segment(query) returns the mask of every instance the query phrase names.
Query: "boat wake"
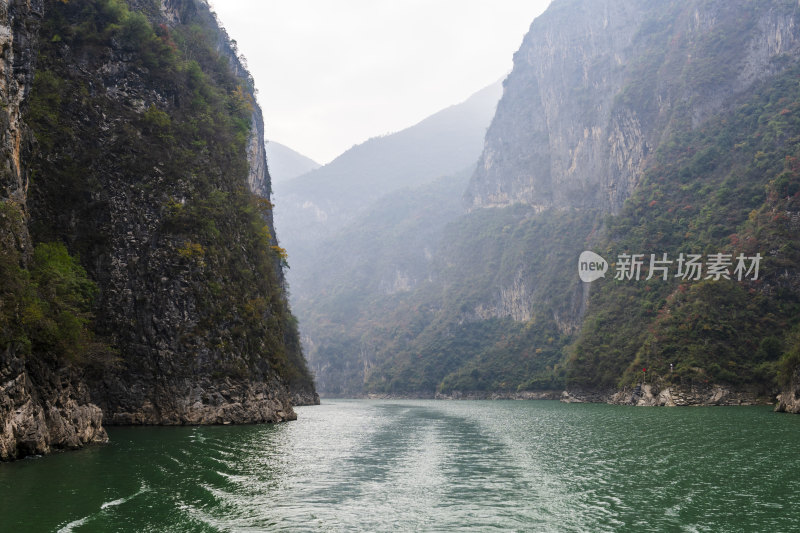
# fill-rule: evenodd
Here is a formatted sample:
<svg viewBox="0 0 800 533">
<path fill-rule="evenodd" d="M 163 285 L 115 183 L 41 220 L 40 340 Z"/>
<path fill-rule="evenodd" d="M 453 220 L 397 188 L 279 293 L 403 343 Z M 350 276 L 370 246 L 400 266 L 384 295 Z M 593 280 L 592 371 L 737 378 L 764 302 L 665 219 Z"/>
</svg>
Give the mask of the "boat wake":
<svg viewBox="0 0 800 533">
<path fill-rule="evenodd" d="M 57 533 L 71 533 L 77 528 L 86 524 L 101 514 L 108 511 L 106 510 L 123 504 L 150 490 L 148 486 L 143 483 L 137 492 L 129 496 L 102 503 L 98 511 L 82 518 L 68 523 L 57 530 Z"/>
</svg>

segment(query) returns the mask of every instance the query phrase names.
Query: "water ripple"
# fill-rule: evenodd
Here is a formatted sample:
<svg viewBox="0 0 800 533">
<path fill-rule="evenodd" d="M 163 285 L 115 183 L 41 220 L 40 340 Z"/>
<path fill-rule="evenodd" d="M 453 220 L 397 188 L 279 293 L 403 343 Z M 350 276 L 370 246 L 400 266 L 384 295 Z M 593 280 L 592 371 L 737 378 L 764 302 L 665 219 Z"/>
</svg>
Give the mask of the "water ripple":
<svg viewBox="0 0 800 533">
<path fill-rule="evenodd" d="M 0 516 L 12 531 L 260 532 L 265 531 L 507 531 L 579 532 L 654 531 L 791 531 L 800 523 L 800 457 L 790 451 L 800 435 L 800 417 L 774 415 L 765 408 L 654 409 L 544 402 L 331 401 L 317 407 L 297 408 L 299 419 L 289 424 L 228 427 L 163 428 L 111 428 L 111 445 L 0 467 Z"/>
</svg>

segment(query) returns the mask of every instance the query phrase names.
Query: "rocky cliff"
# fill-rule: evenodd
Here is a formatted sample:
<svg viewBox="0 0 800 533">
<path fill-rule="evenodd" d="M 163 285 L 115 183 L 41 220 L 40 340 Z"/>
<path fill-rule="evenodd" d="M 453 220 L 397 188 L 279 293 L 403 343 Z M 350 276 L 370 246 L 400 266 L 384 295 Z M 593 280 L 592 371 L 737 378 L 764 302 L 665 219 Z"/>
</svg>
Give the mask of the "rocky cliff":
<svg viewBox="0 0 800 533">
<path fill-rule="evenodd" d="M 773 2 L 757 5 L 748 2 L 605 0 L 589 2 L 581 0 L 556 0 L 544 14 L 535 20 L 514 58 L 514 69 L 504 83 L 505 91 L 485 140 L 485 148 L 465 198 L 472 207 L 504 206 L 519 202 L 539 208 L 596 208 L 616 213 L 635 188 L 653 150 L 686 121 L 694 128 L 719 111 L 731 98 L 786 67 L 785 57 L 796 57 L 800 40 L 791 2 Z"/>
<path fill-rule="evenodd" d="M 791 341 L 785 337 L 796 321 L 796 238 L 790 222 L 796 200 L 796 127 L 793 103 L 798 98 L 793 85 L 800 56 L 800 33 L 797 2 L 778 1 L 758 3 L 703 0 L 688 2 L 582 1 L 558 0 L 535 22 L 517 54 L 466 198 L 473 211 L 522 203 L 545 217 L 554 213 L 595 212 L 601 221 L 575 243 L 574 253 L 593 247 L 614 261 L 622 253 L 667 253 L 671 258 L 689 250 L 735 254 L 761 254 L 767 258 L 758 282 L 693 284 L 674 279 L 638 284 L 605 279 L 583 287 L 582 306 L 551 308 L 561 332 L 576 336 L 564 349 L 566 360 L 565 384 L 573 396 L 629 402 L 632 391 L 646 366 L 658 377 L 657 388 L 693 403 L 720 403 L 718 390 L 733 403 L 774 394 L 777 359 Z M 566 279 L 566 274 L 537 275 L 520 279 L 519 288 Z M 640 395 L 634 403 L 671 403 L 657 394 L 647 401 Z M 535 309 L 538 301 L 522 293 L 516 299 Z M 582 283 L 572 274 L 572 301 Z M 543 254 L 552 246 L 547 242 L 537 242 Z"/>
<path fill-rule="evenodd" d="M 105 439 L 100 416 L 108 423 L 153 424 L 271 422 L 293 419 L 292 398 L 303 403 L 318 402 L 284 293 L 283 258 L 273 227 L 261 113 L 254 99 L 252 81 L 204 1 L 101 0 L 86 2 L 12 2 L 4 16 L 2 153 L 3 159 L 3 266 L 16 283 L 4 286 L 0 403 L 3 459 Z"/>
<path fill-rule="evenodd" d="M 18 313 L 21 303 L 18 298 L 15 271 L 26 268 L 31 261 L 33 248 L 27 226 L 27 198 L 29 174 L 21 156 L 24 145 L 30 142 L 29 132 L 22 119 L 21 107 L 32 86 L 36 60 L 39 25 L 43 14 L 42 2 L 12 1 L 0 5 L 0 99 L 3 103 L 0 118 L 0 246 L 2 281 L 0 304 L 0 327 L 2 346 L 0 350 L 0 461 L 32 454 L 42 454 L 58 448 L 73 448 L 94 442 L 103 442 L 108 439 L 101 424 L 102 416 L 100 409 L 90 401 L 88 390 L 80 374 L 69 368 L 60 368 L 49 356 L 38 359 L 31 358 L 24 340 L 20 338 L 12 316 Z"/>
</svg>

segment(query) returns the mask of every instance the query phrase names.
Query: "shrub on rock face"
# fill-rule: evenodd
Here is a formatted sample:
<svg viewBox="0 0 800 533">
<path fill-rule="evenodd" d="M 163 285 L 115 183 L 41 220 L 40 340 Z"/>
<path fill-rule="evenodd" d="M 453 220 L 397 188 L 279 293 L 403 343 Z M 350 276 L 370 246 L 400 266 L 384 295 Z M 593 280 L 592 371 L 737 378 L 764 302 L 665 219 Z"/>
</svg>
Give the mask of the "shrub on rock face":
<svg viewBox="0 0 800 533">
<path fill-rule="evenodd" d="M 92 325 L 92 306 L 97 290 L 97 285 L 88 278 L 86 272 L 68 252 L 63 243 L 40 243 L 35 247 L 29 266 L 24 268 L 21 254 L 16 249 L 5 249 L 0 256 L 0 278 L 3 282 L 0 292 L 0 350 L 5 350 L 12 344 L 16 353 L 28 356 L 54 356 L 64 363 L 86 363 L 102 352 L 110 352 L 107 346 L 95 341 Z"/>
</svg>

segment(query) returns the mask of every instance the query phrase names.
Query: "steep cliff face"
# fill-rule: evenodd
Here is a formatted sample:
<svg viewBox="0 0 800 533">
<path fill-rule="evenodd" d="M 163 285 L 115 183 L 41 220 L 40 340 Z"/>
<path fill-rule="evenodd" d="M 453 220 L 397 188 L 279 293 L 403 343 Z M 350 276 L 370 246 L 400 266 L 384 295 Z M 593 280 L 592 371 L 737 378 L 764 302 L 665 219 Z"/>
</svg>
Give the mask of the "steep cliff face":
<svg viewBox="0 0 800 533">
<path fill-rule="evenodd" d="M 100 418 L 107 423 L 154 424 L 270 422 L 294 419 L 292 403 L 318 403 L 283 287 L 282 258 L 273 227 L 261 112 L 254 100 L 252 80 L 203 1 L 102 0 L 73 3 L 47 0 L 43 2 L 12 2 L 4 14 L 2 149 L 3 163 L 2 266 L 4 275 L 0 369 L 0 455 L 3 459 L 106 439 Z"/>
<path fill-rule="evenodd" d="M 0 114 L 0 154 L 3 162 L 0 173 L 3 198 L 14 201 L 21 206 L 25 205 L 27 189 L 27 178 L 21 164 L 20 157 L 21 146 L 26 132 L 21 122 L 20 107 L 24 98 L 32 85 L 37 49 L 39 23 L 43 13 L 42 2 L 7 2 L 0 6 L 0 49 L 2 53 L 0 65 L 0 92 L 3 104 Z M 27 244 L 20 249 L 29 249 Z"/>
<path fill-rule="evenodd" d="M 270 191 L 264 151 L 262 116 L 253 99 L 251 83 L 203 2 L 171 2 L 157 9 L 140 8 L 153 19 L 153 26 L 137 12 L 127 12 L 121 4 L 98 3 L 94 12 L 69 5 L 50 4 L 43 29 L 42 72 L 32 94 L 31 115 L 37 142 L 31 154 L 32 168 L 44 177 L 32 193 L 34 228 L 40 235 L 70 242 L 100 286 L 97 308 L 98 328 L 121 352 L 118 362 L 99 373 L 93 393 L 111 423 L 202 423 L 272 421 L 294 418 L 288 387 L 296 385 L 313 391 L 286 302 L 269 203 L 252 197 L 251 190 L 268 196 Z M 53 91 L 67 89 L 80 96 L 75 100 L 53 99 Z M 96 34 L 84 36 L 78 28 L 89 22 Z M 53 124 L 48 114 L 70 117 Z M 94 139 L 91 147 L 77 139 Z M 64 199 L 64 185 L 71 189 Z"/>
<path fill-rule="evenodd" d="M 74 448 L 90 442 L 103 442 L 108 438 L 101 425 L 102 415 L 100 409 L 90 402 L 88 390 L 79 373 L 68 367 L 59 368 L 52 355 L 40 354 L 41 359 L 31 357 L 30 350 L 20 333 L 15 318 L 21 307 L 19 280 L 25 288 L 25 280 L 13 275 L 30 264 L 33 248 L 27 226 L 27 197 L 29 176 L 21 157 L 22 147 L 29 142 L 29 134 L 21 115 L 21 106 L 32 85 L 38 46 L 38 30 L 43 11 L 42 1 L 13 1 L 0 5 L 0 98 L 3 104 L 0 110 L 0 259 L 0 316 L 0 445 L 0 461 L 32 454 L 42 454 L 58 448 Z"/>
<path fill-rule="evenodd" d="M 485 149 L 465 198 L 472 207 L 504 206 L 519 202 L 538 208 L 597 208 L 616 213 L 633 191 L 653 149 L 673 131 L 689 121 L 694 128 L 721 109 L 731 98 L 785 67 L 784 57 L 795 55 L 800 45 L 792 2 L 772 2 L 760 5 L 747 2 L 606 0 L 602 1 L 558 0 L 534 22 L 514 60 L 514 69 L 505 82 L 505 92 L 485 140 Z"/>
<path fill-rule="evenodd" d="M 599 2 L 557 2 L 533 24 L 514 60 L 514 68 L 504 84 L 505 92 L 486 137 L 485 148 L 468 193 L 471 204 L 476 207 L 497 206 L 520 202 L 539 207 L 592 207 L 608 203 L 609 175 L 613 165 L 606 148 L 606 139 L 615 134 L 621 137 L 616 145 L 629 151 L 628 165 L 635 170 L 641 160 L 642 142 L 639 125 L 633 117 L 623 133 L 612 119 L 612 109 L 615 97 L 624 82 L 624 68 L 631 60 L 633 40 L 646 12 L 646 2 L 603 1 Z M 618 172 L 613 172 L 613 179 L 619 179 Z"/>
<path fill-rule="evenodd" d="M 539 211 L 551 208 L 593 210 L 599 213 L 618 213 L 654 160 L 655 151 L 680 132 L 695 129 L 730 106 L 759 83 L 777 75 L 793 64 L 800 48 L 796 3 L 780 1 L 759 4 L 702 0 L 685 2 L 558 0 L 533 23 L 514 59 L 514 69 L 504 83 L 505 92 L 485 139 L 485 147 L 465 197 L 471 208 L 506 206 L 519 202 Z M 562 332 L 573 333 L 579 328 L 588 303 L 588 287 L 576 282 L 572 291 L 574 304 L 553 313 Z M 529 295 L 519 294 L 518 299 L 536 303 Z M 522 280 L 523 285 L 534 286 L 533 280 Z"/>
<path fill-rule="evenodd" d="M 640 403 L 670 403 L 634 392 L 646 367 L 656 389 L 689 402 L 751 402 L 776 393 L 776 366 L 797 315 L 797 237 L 790 218 L 797 206 L 797 123 L 795 119 L 796 85 L 799 53 L 798 3 L 780 1 L 760 3 L 703 1 L 649 4 L 621 64 L 621 86 L 610 89 L 614 97 L 603 140 L 593 151 L 605 158 L 596 165 L 596 175 L 561 172 L 557 164 L 550 167 L 562 192 L 583 191 L 573 197 L 516 197 L 516 201 L 560 207 L 594 208 L 617 215 L 605 218 L 604 229 L 582 243 L 584 249 L 593 247 L 612 261 L 622 253 L 666 254 L 673 259 L 684 253 L 716 252 L 764 257 L 758 280 L 698 278 L 699 284 L 674 275 L 662 280 L 646 280 L 650 262 L 643 267 L 641 284 L 605 279 L 593 283 L 586 316 L 573 344 L 568 347 L 565 382 L 573 397 Z M 576 171 L 583 167 L 573 154 L 580 152 L 581 139 L 573 138 L 566 153 L 550 139 L 548 153 L 555 158 L 568 156 Z M 487 177 L 487 165 L 478 169 L 472 191 Z M 526 183 L 535 189 L 542 176 L 530 171 Z M 545 106 L 544 117 L 549 125 L 559 108 Z M 618 157 L 620 145 L 637 157 Z M 494 190 L 513 191 L 497 179 Z M 729 391 L 725 401 L 709 391 Z M 563 137 L 561 130 L 550 130 L 548 136 Z M 633 161 L 631 173 L 619 161 Z M 478 194 L 477 206 L 491 196 Z M 492 136 L 487 139 L 487 153 L 491 156 Z M 623 191 L 618 197 L 601 195 Z M 520 149 L 514 144 L 507 153 Z"/>
</svg>

